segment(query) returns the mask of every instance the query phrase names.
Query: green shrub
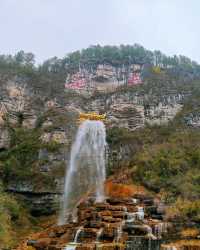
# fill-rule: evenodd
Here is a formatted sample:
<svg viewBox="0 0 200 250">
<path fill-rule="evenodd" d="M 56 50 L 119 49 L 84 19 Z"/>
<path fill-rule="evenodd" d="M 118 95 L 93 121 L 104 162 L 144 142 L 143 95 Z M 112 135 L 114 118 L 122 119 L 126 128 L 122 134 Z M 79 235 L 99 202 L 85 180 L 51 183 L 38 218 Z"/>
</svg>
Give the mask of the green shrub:
<svg viewBox="0 0 200 250">
<path fill-rule="evenodd" d="M 23 209 L 15 199 L 13 196 L 8 194 L 3 191 L 3 188 L 1 184 L 0 189 L 0 249 L 2 249 L 4 247 L 9 247 L 14 243 L 13 236 L 13 224 L 15 224 L 19 219 L 20 221 L 20 214 L 22 213 Z"/>
<path fill-rule="evenodd" d="M 36 187 L 38 183 L 42 183 L 47 186 L 52 187 L 53 183 L 53 179 L 44 173 L 40 172 L 41 161 L 39 158 L 39 150 L 44 149 L 50 152 L 57 152 L 61 145 L 55 142 L 43 143 L 40 138 L 41 134 L 40 130 L 32 129 L 27 130 L 22 128 L 15 128 L 10 131 L 11 137 L 11 147 L 7 150 L 0 152 L 0 171 L 2 174 L 2 179 L 5 185 L 10 182 L 15 181 L 15 183 L 21 183 L 19 182 L 30 180 L 34 187 Z M 45 164 L 49 164 L 48 159 L 45 159 Z"/>
<path fill-rule="evenodd" d="M 191 201 L 189 200 L 178 198 L 174 205 L 170 207 L 167 211 L 167 217 L 170 219 L 178 219 L 183 222 L 184 221 L 191 221 L 191 220 L 195 221 L 199 223 L 200 221 L 200 200 Z"/>
<path fill-rule="evenodd" d="M 160 141 L 160 138 L 152 143 L 143 142 L 143 146 L 134 156 L 131 163 L 134 168 L 134 174 L 133 179 L 140 182 L 147 187 L 157 192 L 164 189 L 169 195 L 170 193 L 174 201 L 179 197 L 192 200 L 196 199 L 200 199 L 200 168 L 199 170 L 200 162 L 200 134 L 198 130 L 189 130 L 177 131 L 176 130 L 166 137 L 166 141 Z M 157 136 L 159 137 L 159 132 Z"/>
</svg>

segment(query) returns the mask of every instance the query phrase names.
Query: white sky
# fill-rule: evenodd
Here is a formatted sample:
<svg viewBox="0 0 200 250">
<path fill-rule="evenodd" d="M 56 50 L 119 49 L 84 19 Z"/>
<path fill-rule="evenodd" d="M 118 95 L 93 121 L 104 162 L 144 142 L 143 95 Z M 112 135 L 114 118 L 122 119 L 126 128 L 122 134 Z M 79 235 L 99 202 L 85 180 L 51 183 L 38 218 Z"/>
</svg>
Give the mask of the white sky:
<svg viewBox="0 0 200 250">
<path fill-rule="evenodd" d="M 178 54 L 182 54 L 200 62 L 200 51 L 198 41 L 200 41 L 200 31 L 199 27 L 200 21 L 200 0 L 0 0 L 0 54 L 13 54 L 22 49 L 28 52 L 33 52 L 36 56 L 37 61 L 40 62 L 54 56 L 63 57 L 69 52 L 96 44 L 105 45 L 114 45 L 139 43 L 148 49 L 158 49 L 169 55 Z"/>
</svg>

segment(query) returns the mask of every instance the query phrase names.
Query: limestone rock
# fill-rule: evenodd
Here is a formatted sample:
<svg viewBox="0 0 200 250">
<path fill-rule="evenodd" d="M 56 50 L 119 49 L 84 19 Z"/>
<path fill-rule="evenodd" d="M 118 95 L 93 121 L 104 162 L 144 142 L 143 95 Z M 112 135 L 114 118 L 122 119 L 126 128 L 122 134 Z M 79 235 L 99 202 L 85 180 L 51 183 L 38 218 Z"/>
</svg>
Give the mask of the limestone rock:
<svg viewBox="0 0 200 250">
<path fill-rule="evenodd" d="M 0 149 L 8 149 L 10 144 L 10 139 L 8 130 L 4 127 L 0 127 Z"/>
</svg>

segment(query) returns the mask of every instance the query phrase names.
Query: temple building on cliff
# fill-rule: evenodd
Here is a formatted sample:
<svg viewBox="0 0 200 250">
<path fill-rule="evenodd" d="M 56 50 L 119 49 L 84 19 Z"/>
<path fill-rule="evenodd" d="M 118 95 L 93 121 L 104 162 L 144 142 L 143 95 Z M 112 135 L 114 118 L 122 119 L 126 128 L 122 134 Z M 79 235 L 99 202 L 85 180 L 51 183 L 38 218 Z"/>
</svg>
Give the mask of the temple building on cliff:
<svg viewBox="0 0 200 250">
<path fill-rule="evenodd" d="M 123 65 L 119 67 L 115 67 L 110 64 L 106 63 L 97 65 L 96 70 L 89 70 L 79 67 L 79 69 L 76 73 L 72 74 L 68 74 L 65 84 L 65 89 L 69 89 L 77 91 L 92 91 L 98 89 L 106 88 L 108 87 L 109 89 L 124 85 L 131 86 L 142 84 L 142 79 L 141 74 L 142 70 L 142 66 L 138 64 L 134 64 L 127 66 Z"/>
</svg>

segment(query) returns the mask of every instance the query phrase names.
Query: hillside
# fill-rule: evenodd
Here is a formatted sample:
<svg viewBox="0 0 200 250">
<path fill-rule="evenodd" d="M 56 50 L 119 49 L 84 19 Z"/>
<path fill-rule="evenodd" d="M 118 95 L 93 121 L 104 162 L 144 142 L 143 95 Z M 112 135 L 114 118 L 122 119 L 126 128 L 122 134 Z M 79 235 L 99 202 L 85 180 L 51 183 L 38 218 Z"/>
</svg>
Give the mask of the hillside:
<svg viewBox="0 0 200 250">
<path fill-rule="evenodd" d="M 169 206 L 167 216 L 172 220 L 198 224 L 200 220 L 200 184 L 199 180 L 200 172 L 199 168 L 200 158 L 200 114 L 199 110 L 200 90 L 200 65 L 183 56 L 168 57 L 159 51 L 150 52 L 139 45 L 118 47 L 110 46 L 95 46 L 72 53 L 62 59 L 54 58 L 50 59 L 37 67 L 34 63 L 34 55 L 30 53 L 19 52 L 14 56 L 0 56 L 0 175 L 1 188 L 0 195 L 2 215 L 0 223 L 0 248 L 15 245 L 18 231 L 24 237 L 23 227 L 27 227 L 28 232 L 32 227 L 37 231 L 40 224 L 40 217 L 54 215 L 58 213 L 64 182 L 65 169 L 69 162 L 69 153 L 78 125 L 77 120 L 80 112 L 89 112 L 106 113 L 106 122 L 108 150 L 107 177 L 119 175 L 125 171 L 128 177 L 122 180 L 118 176 L 116 182 L 141 185 Z M 93 88 L 76 90 L 66 87 L 66 79 L 71 78 L 82 70 L 91 76 Z M 140 74 L 142 81 L 138 84 L 129 84 L 129 74 L 132 69 L 132 64 L 141 66 L 135 72 Z M 113 74 L 102 77 L 98 70 L 99 65 L 108 65 Z M 113 88 L 106 88 L 109 84 Z"/>
</svg>

